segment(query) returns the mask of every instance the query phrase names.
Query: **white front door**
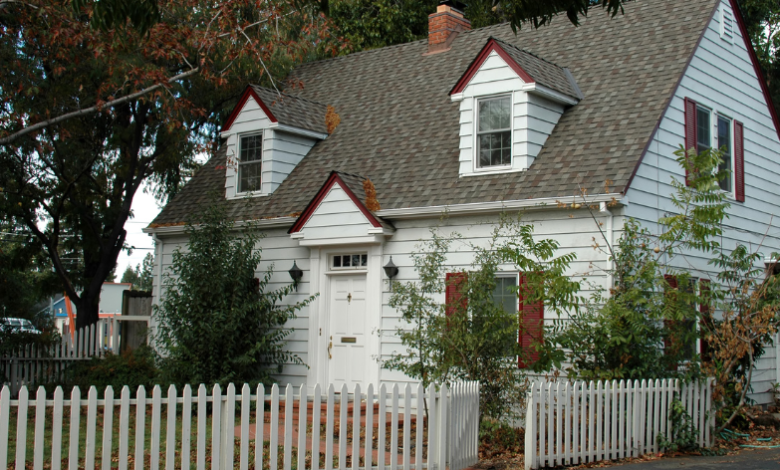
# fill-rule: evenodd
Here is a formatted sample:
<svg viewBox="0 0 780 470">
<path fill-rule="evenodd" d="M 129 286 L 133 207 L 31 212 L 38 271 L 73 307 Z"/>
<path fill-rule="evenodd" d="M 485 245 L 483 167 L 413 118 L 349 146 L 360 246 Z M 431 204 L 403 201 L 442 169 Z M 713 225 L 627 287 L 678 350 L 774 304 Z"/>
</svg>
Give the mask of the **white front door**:
<svg viewBox="0 0 780 470">
<path fill-rule="evenodd" d="M 354 384 L 361 383 L 365 380 L 366 358 L 366 340 L 365 336 L 366 314 L 366 274 L 352 274 L 350 275 L 335 275 L 331 277 L 330 306 L 329 371 L 329 379 L 338 392 L 343 384 L 347 384 L 349 390 L 353 390 Z"/>
</svg>

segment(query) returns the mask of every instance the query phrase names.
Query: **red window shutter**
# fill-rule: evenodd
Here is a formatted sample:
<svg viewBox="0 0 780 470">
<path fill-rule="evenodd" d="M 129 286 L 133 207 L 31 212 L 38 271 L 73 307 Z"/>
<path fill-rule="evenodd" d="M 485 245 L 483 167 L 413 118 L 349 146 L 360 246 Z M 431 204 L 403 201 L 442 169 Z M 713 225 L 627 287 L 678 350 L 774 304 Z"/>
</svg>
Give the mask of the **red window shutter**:
<svg viewBox="0 0 780 470">
<path fill-rule="evenodd" d="M 450 316 L 456 312 L 459 308 L 457 303 L 460 302 L 460 309 L 465 310 L 467 303 L 467 299 L 463 294 L 463 284 L 466 279 L 466 272 L 461 272 L 459 273 L 447 273 L 445 278 L 446 284 L 445 289 L 446 315 Z"/>
<path fill-rule="evenodd" d="M 737 201 L 741 202 L 745 202 L 744 164 L 744 131 L 743 124 L 738 121 L 734 121 L 734 168 L 735 196 Z"/>
<path fill-rule="evenodd" d="M 525 298 L 530 296 L 529 288 L 526 276 L 520 272 L 519 281 L 519 294 L 520 298 L 519 327 L 518 341 L 525 354 L 518 358 L 518 368 L 525 368 L 530 366 L 537 361 L 539 355 L 534 346 L 542 341 L 543 328 L 544 308 L 543 301 L 541 300 L 528 304 L 525 303 Z M 527 362 L 522 359 L 527 358 Z"/>
<path fill-rule="evenodd" d="M 708 299 L 702 302 L 699 306 L 699 310 L 701 314 L 700 329 L 700 336 L 706 333 L 712 325 L 711 306 Z M 712 353 L 711 348 L 707 339 L 703 337 L 700 337 L 700 355 L 703 362 L 710 362 L 712 359 Z M 699 282 L 700 296 L 705 298 L 710 289 L 710 280 L 706 279 L 701 279 Z"/>
<path fill-rule="evenodd" d="M 697 150 L 697 107 L 696 102 L 686 97 L 684 101 L 685 136 L 685 146 L 686 152 L 692 148 Z M 686 167 L 686 185 L 690 185 L 688 169 Z"/>
</svg>

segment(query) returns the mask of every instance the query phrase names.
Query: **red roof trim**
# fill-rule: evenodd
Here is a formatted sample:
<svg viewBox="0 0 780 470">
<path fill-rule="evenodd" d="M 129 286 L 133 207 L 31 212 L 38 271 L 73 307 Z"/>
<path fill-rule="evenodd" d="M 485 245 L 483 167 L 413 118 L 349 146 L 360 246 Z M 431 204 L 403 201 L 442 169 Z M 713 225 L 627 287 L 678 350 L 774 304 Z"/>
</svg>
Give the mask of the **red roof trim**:
<svg viewBox="0 0 780 470">
<path fill-rule="evenodd" d="M 311 217 L 334 185 L 338 183 L 348 196 L 374 227 L 380 227 L 382 226 L 378 219 L 366 208 L 364 204 L 355 194 L 337 173 L 333 171 L 322 187 L 300 215 L 295 223 L 288 232 L 288 234 L 296 233 L 302 230 L 305 225 Z"/>
<path fill-rule="evenodd" d="M 458 81 L 449 94 L 450 95 L 462 92 L 493 51 L 495 51 L 518 75 L 525 83 L 533 83 L 536 81 L 515 62 L 494 38 L 490 38 L 486 44 Z"/>
<path fill-rule="evenodd" d="M 757 77 L 779 139 L 780 139 L 780 120 L 772 103 L 768 88 L 762 72 L 754 49 L 750 40 L 744 23 L 744 19 L 737 3 L 733 0 L 728 0 L 731 6 L 752 64 Z M 651 134 L 655 135 L 660 126 L 661 121 L 666 114 L 673 98 L 675 97 L 681 82 L 684 75 L 684 71 L 687 70 L 693 57 L 701 42 L 708 27 L 718 10 L 721 2 L 717 2 L 708 22 L 705 26 L 693 51 L 687 62 L 683 72 L 680 77 L 666 106 Z M 642 156 L 635 167 L 624 189 L 623 194 L 626 194 L 653 140 L 649 139 L 642 153 Z"/>
<path fill-rule="evenodd" d="M 780 121 L 771 99 L 767 84 L 754 49 L 748 35 L 742 14 L 738 4 L 735 0 L 729 0 L 733 12 L 738 24 L 755 72 L 757 77 L 768 108 L 774 124 L 779 140 L 780 138 Z"/>
<path fill-rule="evenodd" d="M 648 151 L 653 141 L 652 136 L 656 135 L 662 121 L 666 115 L 671 104 L 676 95 L 686 71 L 690 65 L 692 59 L 699 47 L 708 27 L 718 10 L 719 2 L 717 2 L 705 26 L 703 27 L 699 37 L 690 55 L 687 60 L 685 65 L 659 118 L 654 127 L 642 152 L 639 160 L 636 164 L 631 175 L 628 180 L 623 191 L 623 195 L 627 194 L 632 182 Z"/>
<path fill-rule="evenodd" d="M 251 97 L 256 101 L 263 111 L 272 122 L 277 122 L 277 119 L 271 112 L 265 104 L 260 98 L 251 86 L 247 86 L 245 90 L 242 94 L 237 105 L 236 105 L 221 129 L 221 133 L 229 130 L 232 124 L 239 114 L 250 97 Z"/>
</svg>

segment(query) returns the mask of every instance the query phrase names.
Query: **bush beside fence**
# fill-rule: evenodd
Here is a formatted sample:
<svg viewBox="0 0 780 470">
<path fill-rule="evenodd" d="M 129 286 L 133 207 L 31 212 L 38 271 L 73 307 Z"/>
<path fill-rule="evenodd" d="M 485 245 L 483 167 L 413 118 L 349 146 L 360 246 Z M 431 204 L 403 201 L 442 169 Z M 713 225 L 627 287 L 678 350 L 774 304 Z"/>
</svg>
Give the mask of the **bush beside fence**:
<svg viewBox="0 0 780 470">
<path fill-rule="evenodd" d="M 186 385 L 181 394 L 171 385 L 165 397 L 159 385 L 154 387 L 149 398 L 144 387 L 139 387 L 133 399 L 128 386 L 122 389 L 119 398 L 109 386 L 99 399 L 96 387 L 90 387 L 85 401 L 76 387 L 67 401 L 59 386 L 50 399 L 42 386 L 32 399 L 24 386 L 20 391 L 18 400 L 11 400 L 10 388 L 4 386 L 0 397 L 0 469 L 5 470 L 15 457 L 15 469 L 44 469 L 44 461 L 50 461 L 52 470 L 94 468 L 128 470 L 134 463 L 134 469 L 159 470 L 162 461 L 166 470 L 177 468 L 218 469 L 318 469 L 323 456 L 323 469 L 366 468 L 459 470 L 477 462 L 479 407 L 479 385 L 473 381 L 424 389 L 420 386 L 368 386 L 364 393 L 358 385 L 350 393 L 345 385 L 337 394 L 332 384 L 326 389 L 288 386 L 283 390 L 273 384 L 268 396 L 262 384 L 253 392 L 246 384 L 238 393 L 232 384 L 225 392 L 216 384 L 209 396 L 203 384 L 195 390 Z M 13 409 L 16 409 L 16 442 L 10 447 L 9 426 Z M 32 463 L 28 457 L 28 420 L 33 428 Z M 67 429 L 62 418 L 69 418 Z M 95 467 L 98 457 L 102 467 Z"/>
<path fill-rule="evenodd" d="M 637 456 L 660 450 L 656 438 L 660 433 L 669 441 L 673 432 L 669 418 L 670 405 L 675 396 L 680 400 L 698 432 L 698 444 L 703 447 L 710 446 L 714 415 L 712 408 L 712 393 L 714 378 L 683 385 L 679 380 L 581 382 L 553 382 L 541 381 L 533 382 L 528 393 L 525 441 L 525 469 L 533 469 L 561 465 L 568 465 Z"/>
</svg>

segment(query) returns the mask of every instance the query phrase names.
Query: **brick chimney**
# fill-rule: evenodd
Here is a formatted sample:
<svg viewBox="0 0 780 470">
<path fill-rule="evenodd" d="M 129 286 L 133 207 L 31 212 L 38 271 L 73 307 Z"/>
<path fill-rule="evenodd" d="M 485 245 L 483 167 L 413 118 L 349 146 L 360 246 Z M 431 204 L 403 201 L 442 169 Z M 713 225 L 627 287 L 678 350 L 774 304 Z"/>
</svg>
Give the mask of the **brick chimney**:
<svg viewBox="0 0 780 470">
<path fill-rule="evenodd" d="M 459 33 L 463 31 L 468 31 L 471 29 L 469 20 L 465 19 L 463 12 L 455 8 L 455 2 L 449 0 L 440 2 L 437 8 L 437 11 L 429 16 L 428 54 L 442 52 L 449 50 L 452 43 Z"/>
</svg>

